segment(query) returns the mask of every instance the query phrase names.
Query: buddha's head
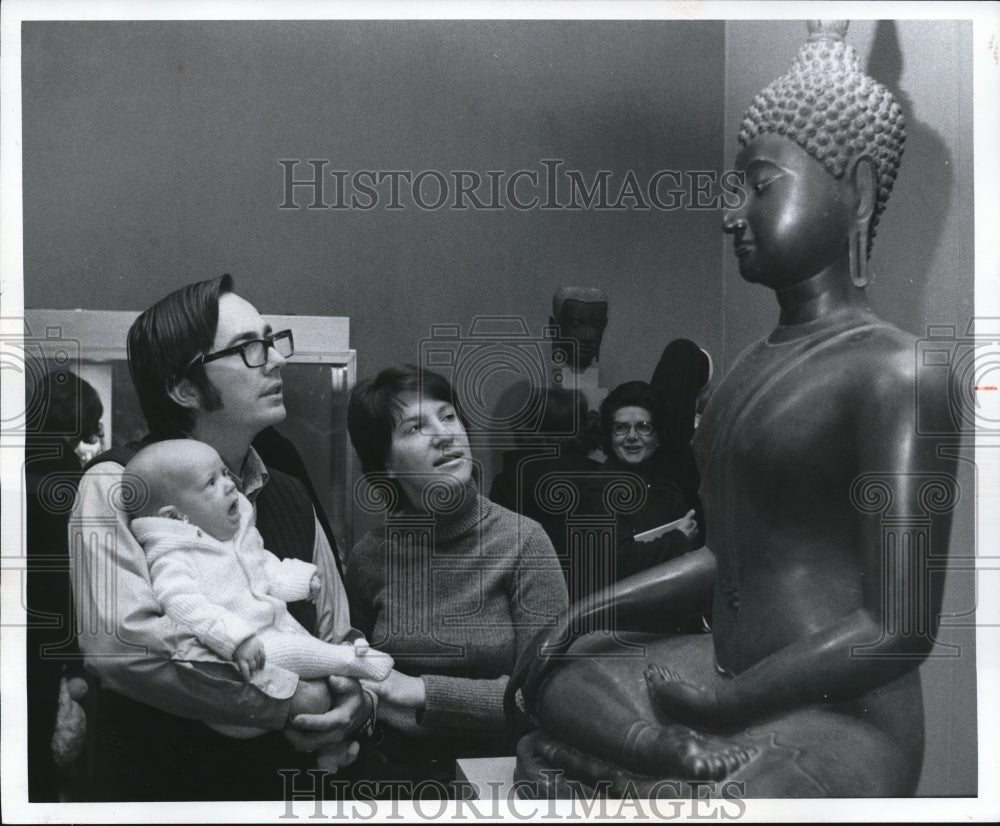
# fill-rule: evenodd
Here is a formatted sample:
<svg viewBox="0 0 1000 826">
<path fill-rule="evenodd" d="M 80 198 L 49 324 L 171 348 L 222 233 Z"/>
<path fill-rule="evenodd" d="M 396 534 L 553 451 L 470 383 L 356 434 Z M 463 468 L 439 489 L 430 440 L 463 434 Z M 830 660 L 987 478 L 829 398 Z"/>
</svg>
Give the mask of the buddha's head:
<svg viewBox="0 0 1000 826">
<path fill-rule="evenodd" d="M 850 251 L 853 277 L 855 258 L 867 260 L 880 215 L 884 210 L 897 173 L 905 137 L 903 112 L 886 88 L 860 71 L 857 54 L 843 39 L 847 21 L 809 21 L 809 38 L 800 50 L 791 70 L 758 94 L 742 118 L 736 167 L 746 175 L 745 203 L 725 215 L 724 228 L 734 234 L 741 273 L 750 281 L 773 281 L 778 286 L 812 275 Z"/>
</svg>

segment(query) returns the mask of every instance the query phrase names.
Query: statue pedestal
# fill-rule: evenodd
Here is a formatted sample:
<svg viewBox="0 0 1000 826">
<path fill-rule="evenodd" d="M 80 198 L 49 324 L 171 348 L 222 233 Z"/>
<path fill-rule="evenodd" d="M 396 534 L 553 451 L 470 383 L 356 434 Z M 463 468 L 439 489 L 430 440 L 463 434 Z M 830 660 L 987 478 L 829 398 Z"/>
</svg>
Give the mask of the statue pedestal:
<svg viewBox="0 0 1000 826">
<path fill-rule="evenodd" d="M 512 793 L 515 776 L 516 756 L 507 757 L 475 758 L 464 758 L 456 761 L 456 779 L 461 782 L 468 783 L 473 791 L 472 800 L 507 800 Z"/>
</svg>

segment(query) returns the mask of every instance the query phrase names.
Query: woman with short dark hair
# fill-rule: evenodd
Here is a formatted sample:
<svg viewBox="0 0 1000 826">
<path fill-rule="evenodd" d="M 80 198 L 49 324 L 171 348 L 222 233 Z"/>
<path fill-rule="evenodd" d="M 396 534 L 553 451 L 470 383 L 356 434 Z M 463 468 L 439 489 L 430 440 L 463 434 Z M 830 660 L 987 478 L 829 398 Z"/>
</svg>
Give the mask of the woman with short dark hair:
<svg viewBox="0 0 1000 826">
<path fill-rule="evenodd" d="M 566 587 L 550 541 L 538 523 L 502 508 L 479 494 L 465 422 L 450 384 L 440 374 L 410 366 L 388 369 L 353 388 L 348 407 L 348 430 L 369 486 L 361 502 L 381 501 L 386 517 L 385 527 L 362 536 L 348 557 L 346 574 L 354 622 L 373 644 L 394 656 L 396 668 L 385 682 L 370 685 L 380 697 L 378 716 L 382 739 L 361 758 L 371 762 L 372 778 L 425 784 L 392 791 L 395 796 L 428 795 L 428 781 L 436 781 L 439 792 L 449 795 L 457 757 L 514 754 L 503 711 L 503 694 L 513 665 L 539 630 L 567 607 Z"/>
<path fill-rule="evenodd" d="M 608 456 L 594 482 L 585 491 L 585 507 L 589 513 L 613 516 L 615 530 L 613 558 L 570 559 L 571 596 L 575 600 L 617 581 L 690 551 L 697 532 L 697 524 L 683 492 L 662 470 L 657 458 L 661 443 L 665 440 L 664 430 L 666 417 L 657 395 L 646 381 L 629 381 L 614 388 L 603 401 L 600 408 L 603 448 Z"/>
</svg>

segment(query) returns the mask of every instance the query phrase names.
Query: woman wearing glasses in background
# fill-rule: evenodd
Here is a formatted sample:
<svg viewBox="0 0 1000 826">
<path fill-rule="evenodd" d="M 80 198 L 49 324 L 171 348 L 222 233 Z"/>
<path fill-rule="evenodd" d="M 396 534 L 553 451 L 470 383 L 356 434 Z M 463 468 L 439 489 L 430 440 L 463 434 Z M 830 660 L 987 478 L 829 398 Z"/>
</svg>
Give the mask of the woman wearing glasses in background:
<svg viewBox="0 0 1000 826">
<path fill-rule="evenodd" d="M 698 526 L 680 488 L 666 476 L 656 459 L 666 421 L 661 405 L 650 385 L 642 381 L 630 381 L 613 388 L 600 407 L 603 448 L 608 456 L 595 480 L 584 490 L 584 507 L 588 513 L 614 517 L 613 554 L 611 558 L 594 558 L 571 560 L 570 597 L 575 600 L 612 583 L 690 551 Z"/>
</svg>

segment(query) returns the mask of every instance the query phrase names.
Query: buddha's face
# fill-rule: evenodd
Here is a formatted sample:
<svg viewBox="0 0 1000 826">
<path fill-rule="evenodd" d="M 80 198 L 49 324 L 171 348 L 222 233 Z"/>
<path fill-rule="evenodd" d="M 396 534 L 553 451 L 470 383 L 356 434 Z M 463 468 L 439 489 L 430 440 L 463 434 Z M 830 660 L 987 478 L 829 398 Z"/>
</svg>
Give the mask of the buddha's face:
<svg viewBox="0 0 1000 826">
<path fill-rule="evenodd" d="M 848 174 L 838 180 L 795 142 L 776 133 L 766 133 L 740 149 L 736 159 L 736 168 L 746 176 L 744 205 L 724 214 L 723 229 L 734 236 L 734 246 L 743 279 L 778 289 L 798 283 L 839 262 L 847 262 L 847 242 L 855 198 Z"/>
</svg>

